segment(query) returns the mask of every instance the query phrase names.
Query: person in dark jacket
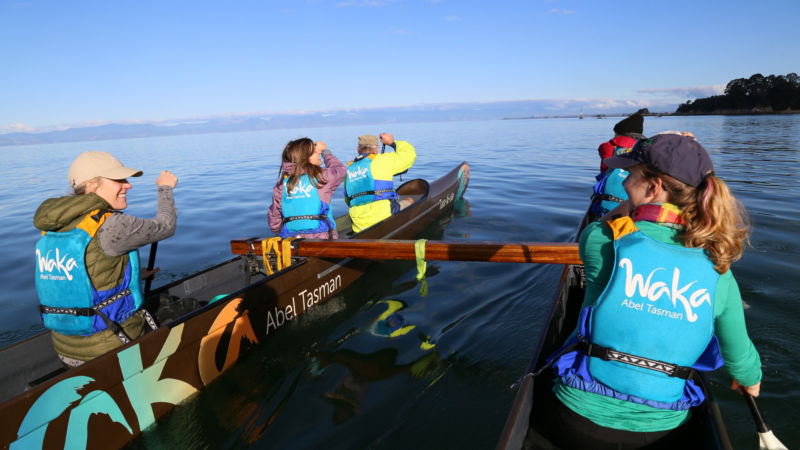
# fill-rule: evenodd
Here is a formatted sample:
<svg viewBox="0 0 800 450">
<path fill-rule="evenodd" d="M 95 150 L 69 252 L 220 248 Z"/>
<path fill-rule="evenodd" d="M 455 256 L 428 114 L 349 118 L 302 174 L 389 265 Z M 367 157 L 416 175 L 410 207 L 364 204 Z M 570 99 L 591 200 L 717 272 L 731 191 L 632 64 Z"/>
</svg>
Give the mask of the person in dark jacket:
<svg viewBox="0 0 800 450">
<path fill-rule="evenodd" d="M 626 153 L 631 150 L 637 140 L 645 138 L 642 134 L 643 128 L 643 115 L 636 113 L 618 122 L 614 128 L 615 136 L 610 140 L 600 145 L 598 152 L 601 158 L 601 171 L 596 177 L 597 182 L 593 189 L 591 211 L 593 218 L 598 219 L 614 208 L 621 202 L 628 199 L 622 184 L 629 173 L 623 169 L 608 169 L 603 162 L 605 158 Z"/>
<path fill-rule="evenodd" d="M 644 138 L 643 131 L 643 117 L 640 113 L 635 113 L 615 124 L 613 130 L 615 134 L 613 138 L 599 146 L 598 151 L 601 161 L 600 172 L 605 172 L 607 168 L 603 160 L 620 153 L 616 149 L 631 149 L 637 140 Z"/>
</svg>

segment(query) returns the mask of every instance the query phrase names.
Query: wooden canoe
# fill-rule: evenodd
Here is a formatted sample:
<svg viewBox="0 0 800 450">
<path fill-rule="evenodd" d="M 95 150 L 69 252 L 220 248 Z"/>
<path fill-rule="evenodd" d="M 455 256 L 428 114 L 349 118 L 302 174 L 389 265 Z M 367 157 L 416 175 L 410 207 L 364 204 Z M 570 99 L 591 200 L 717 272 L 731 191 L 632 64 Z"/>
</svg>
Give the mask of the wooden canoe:
<svg viewBox="0 0 800 450">
<path fill-rule="evenodd" d="M 154 294 L 194 298 L 203 306 L 137 339 L 77 368 L 66 370 L 54 353 L 49 333 L 41 334 L 0 350 L 0 448 L 62 448 L 66 447 L 117 448 L 126 444 L 183 400 L 201 390 L 232 365 L 249 348 L 262 344 L 289 323 L 336 295 L 361 276 L 373 261 L 361 259 L 294 258 L 293 265 L 267 276 L 260 253 L 240 256 L 155 290 Z M 469 166 L 465 162 L 431 184 L 421 179 L 408 181 L 397 189 L 399 195 L 416 199 L 411 206 L 354 236 L 348 215 L 337 218 L 337 229 L 341 238 L 380 239 L 411 239 L 417 237 L 438 218 L 452 213 L 454 203 L 461 198 L 469 180 Z"/>
<path fill-rule="evenodd" d="M 529 366 L 520 380 L 517 393 L 496 448 L 500 450 L 537 449 L 558 449 L 548 438 L 548 431 L 544 425 L 546 416 L 550 413 L 546 407 L 552 398 L 553 376 L 551 370 L 546 370 L 538 376 L 531 375 L 545 364 L 545 359 L 559 349 L 576 326 L 585 291 L 583 265 L 565 265 L 561 275 L 548 317 L 547 324 L 538 341 L 538 345 Z M 731 450 L 732 446 L 718 406 L 713 397 L 707 377 L 701 374 L 695 380 L 702 388 L 706 395 L 706 401 L 701 405 L 692 409 L 691 415 L 697 426 L 692 429 L 703 429 L 702 435 L 695 437 L 699 448 Z M 588 219 L 588 214 L 581 222 L 576 239 Z"/>
</svg>

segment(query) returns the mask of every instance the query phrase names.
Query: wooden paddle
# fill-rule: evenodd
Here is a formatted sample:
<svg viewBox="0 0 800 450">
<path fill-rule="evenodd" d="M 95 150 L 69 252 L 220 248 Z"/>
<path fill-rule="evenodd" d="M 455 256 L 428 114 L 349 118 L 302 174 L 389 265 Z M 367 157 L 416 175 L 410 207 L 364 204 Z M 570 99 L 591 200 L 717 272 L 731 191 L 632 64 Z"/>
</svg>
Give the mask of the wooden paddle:
<svg viewBox="0 0 800 450">
<path fill-rule="evenodd" d="M 581 264 L 577 243 L 500 242 L 474 241 L 427 241 L 425 245 L 425 260 L 454 261 L 473 261 L 519 263 L 572 264 Z M 325 240 L 298 239 L 292 243 L 292 256 L 310 256 L 322 258 L 343 258 L 347 257 L 366 259 L 395 260 L 416 260 L 415 247 L 415 240 L 377 240 L 359 239 Z M 246 254 L 253 251 L 257 254 L 261 253 L 261 240 L 232 240 L 231 249 L 234 254 Z"/>
</svg>

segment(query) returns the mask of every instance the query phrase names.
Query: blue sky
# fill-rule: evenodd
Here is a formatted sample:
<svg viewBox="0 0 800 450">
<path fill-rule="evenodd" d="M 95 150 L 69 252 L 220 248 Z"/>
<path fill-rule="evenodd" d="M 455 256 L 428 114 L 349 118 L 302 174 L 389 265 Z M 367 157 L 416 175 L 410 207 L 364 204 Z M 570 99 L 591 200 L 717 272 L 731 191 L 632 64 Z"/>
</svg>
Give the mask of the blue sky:
<svg viewBox="0 0 800 450">
<path fill-rule="evenodd" d="M 711 95 L 733 78 L 800 72 L 800 1 L 585 1 L 561 0 L 497 1 L 437 0 L 159 1 L 138 0 L 68 1 L 0 0 L 0 132 L 44 130 L 48 128 L 131 121 L 152 121 L 263 112 L 302 112 L 441 103 L 549 99 L 556 111 L 560 100 L 582 99 L 599 108 L 622 104 L 656 105 Z"/>
</svg>

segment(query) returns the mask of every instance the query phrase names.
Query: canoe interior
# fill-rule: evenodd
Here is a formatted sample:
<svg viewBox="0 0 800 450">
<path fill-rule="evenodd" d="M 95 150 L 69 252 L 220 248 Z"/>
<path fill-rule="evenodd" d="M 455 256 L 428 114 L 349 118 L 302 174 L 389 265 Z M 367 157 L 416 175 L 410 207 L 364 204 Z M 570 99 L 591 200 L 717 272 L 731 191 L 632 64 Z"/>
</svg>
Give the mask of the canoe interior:
<svg viewBox="0 0 800 450">
<path fill-rule="evenodd" d="M 554 378 L 550 369 L 535 377 L 530 375 L 544 365 L 547 357 L 557 351 L 576 326 L 585 291 L 585 277 L 582 265 L 565 265 L 548 316 L 547 325 L 540 337 L 538 346 L 529 366 L 519 384 L 518 391 L 496 448 L 501 449 L 554 449 L 558 448 L 552 441 L 552 437 L 545 425 L 547 416 L 552 412 L 548 406 L 554 399 L 552 391 Z M 691 419 L 697 426 L 692 429 L 703 429 L 702 435 L 694 438 L 701 444 L 700 448 L 730 450 L 732 447 L 718 406 L 713 398 L 707 377 L 702 375 L 695 379 L 705 392 L 707 401 L 698 407 L 692 409 Z M 582 229 L 588 221 L 586 216 L 578 229 Z"/>
</svg>

